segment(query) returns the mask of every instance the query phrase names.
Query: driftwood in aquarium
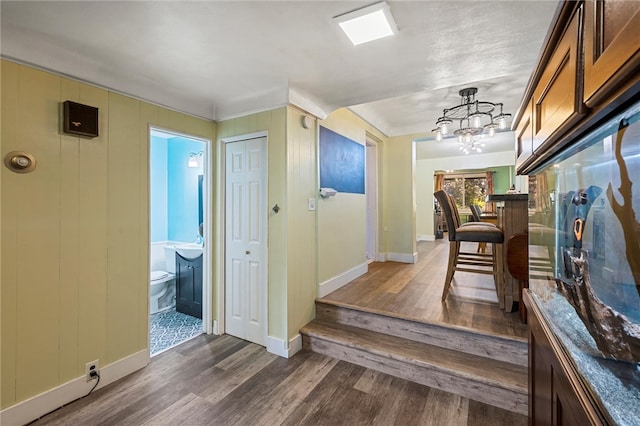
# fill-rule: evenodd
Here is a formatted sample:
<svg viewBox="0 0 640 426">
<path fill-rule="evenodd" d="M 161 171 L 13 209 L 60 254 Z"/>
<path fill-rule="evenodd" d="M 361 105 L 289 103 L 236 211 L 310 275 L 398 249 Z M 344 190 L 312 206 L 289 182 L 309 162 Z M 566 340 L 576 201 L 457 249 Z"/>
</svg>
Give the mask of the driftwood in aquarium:
<svg viewBox="0 0 640 426">
<path fill-rule="evenodd" d="M 618 219 L 622 227 L 626 246 L 626 257 L 633 275 L 637 291 L 640 295 L 640 223 L 637 219 L 632 204 L 632 185 L 633 183 L 629 177 L 628 169 L 624 158 L 622 155 L 622 139 L 628 126 L 623 126 L 617 133 L 615 143 L 615 157 L 620 170 L 621 183 L 618 190 L 622 197 L 624 203 L 620 204 L 614 197 L 611 182 L 606 191 L 607 197 L 614 213 Z"/>
<path fill-rule="evenodd" d="M 632 322 L 625 316 L 602 302 L 593 291 L 589 270 L 588 255 L 584 250 L 580 250 L 580 257 L 570 256 L 571 260 L 575 268 L 574 272 L 575 276 L 573 283 L 568 283 L 556 278 L 559 291 L 563 294 L 574 308 L 596 343 L 598 348 L 605 357 L 630 362 L 640 362 L 640 325 Z"/>
</svg>

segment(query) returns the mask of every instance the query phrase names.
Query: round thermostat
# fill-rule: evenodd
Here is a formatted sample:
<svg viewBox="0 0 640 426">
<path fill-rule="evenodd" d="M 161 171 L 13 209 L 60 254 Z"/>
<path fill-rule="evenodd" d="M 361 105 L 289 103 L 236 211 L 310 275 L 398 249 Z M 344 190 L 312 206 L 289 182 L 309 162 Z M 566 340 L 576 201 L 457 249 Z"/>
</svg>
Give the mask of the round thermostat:
<svg viewBox="0 0 640 426">
<path fill-rule="evenodd" d="M 30 154 L 23 151 L 10 151 L 4 158 L 4 162 L 7 168 L 16 173 L 26 173 L 30 172 L 35 169 L 36 165 L 36 161 L 34 157 Z"/>
<path fill-rule="evenodd" d="M 313 119 L 311 116 L 305 115 L 302 118 L 302 126 L 306 129 L 308 129 L 312 127 L 313 123 Z"/>
</svg>

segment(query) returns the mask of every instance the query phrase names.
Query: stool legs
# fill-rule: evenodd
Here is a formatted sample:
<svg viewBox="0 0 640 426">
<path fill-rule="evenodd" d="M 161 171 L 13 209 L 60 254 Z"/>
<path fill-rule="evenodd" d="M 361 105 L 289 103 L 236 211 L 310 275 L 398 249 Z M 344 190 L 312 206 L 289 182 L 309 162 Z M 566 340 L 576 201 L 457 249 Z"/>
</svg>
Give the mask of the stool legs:
<svg viewBox="0 0 640 426">
<path fill-rule="evenodd" d="M 493 261 L 494 281 L 500 307 L 504 310 L 504 282 L 503 259 L 503 244 L 498 244 L 492 243 Z"/>
<path fill-rule="evenodd" d="M 458 242 L 452 241 L 450 242 L 449 253 L 448 266 L 446 275 L 445 279 L 445 283 L 442 295 L 442 301 L 445 301 L 447 297 L 449 292 L 452 279 L 454 274 L 454 270 L 456 266 L 460 243 Z"/>
<path fill-rule="evenodd" d="M 444 286 L 442 296 L 442 301 L 445 301 L 450 290 L 453 277 L 456 270 L 467 272 L 473 272 L 493 275 L 495 288 L 501 308 L 504 308 L 504 285 L 503 260 L 503 244 L 491 243 L 491 255 L 487 254 L 479 254 L 475 256 L 484 256 L 491 257 L 491 264 L 486 260 L 480 259 L 478 260 L 470 259 L 470 253 L 466 252 L 462 253 L 462 259 L 458 259 L 461 255 L 460 251 L 461 243 L 454 241 L 450 241 L 448 263 Z M 472 269 L 465 265 L 485 266 L 489 266 L 493 269 L 483 269 L 485 270 Z M 462 266 L 458 266 L 459 261 Z"/>
</svg>

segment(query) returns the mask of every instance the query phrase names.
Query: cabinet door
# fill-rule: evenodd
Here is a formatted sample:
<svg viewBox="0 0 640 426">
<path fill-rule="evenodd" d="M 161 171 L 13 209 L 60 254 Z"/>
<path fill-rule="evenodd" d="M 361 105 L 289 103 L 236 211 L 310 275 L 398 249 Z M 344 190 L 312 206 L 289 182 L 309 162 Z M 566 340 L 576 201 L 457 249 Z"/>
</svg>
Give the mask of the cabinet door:
<svg viewBox="0 0 640 426">
<path fill-rule="evenodd" d="M 575 11 L 574 15 L 550 58 L 534 91 L 533 102 L 534 115 L 533 120 L 534 131 L 532 147 L 536 155 L 540 155 L 549 149 L 558 138 L 575 124 L 584 113 L 582 98 L 582 85 L 580 69 L 581 55 L 581 33 L 582 9 L 580 8 Z"/>
<path fill-rule="evenodd" d="M 585 17 L 584 102 L 590 107 L 596 105 L 614 90 L 618 84 L 625 81 L 640 65 L 640 1 L 615 1 L 607 0 L 595 1 L 586 1 Z"/>
<path fill-rule="evenodd" d="M 185 259 L 176 253 L 176 270 L 177 274 L 176 279 L 176 311 L 202 319 L 202 284 L 203 280 L 202 273 L 202 255 L 195 259 Z"/>
<path fill-rule="evenodd" d="M 516 170 L 518 170 L 526 163 L 530 162 L 533 152 L 533 102 L 530 98 L 516 129 Z"/>
</svg>

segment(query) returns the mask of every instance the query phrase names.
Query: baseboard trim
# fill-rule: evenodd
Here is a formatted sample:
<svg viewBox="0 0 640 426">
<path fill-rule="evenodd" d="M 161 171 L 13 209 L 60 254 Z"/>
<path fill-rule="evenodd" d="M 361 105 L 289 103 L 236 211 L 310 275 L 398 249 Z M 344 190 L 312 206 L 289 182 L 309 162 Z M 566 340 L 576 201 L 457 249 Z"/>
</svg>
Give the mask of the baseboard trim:
<svg viewBox="0 0 640 426">
<path fill-rule="evenodd" d="M 27 424 L 87 394 L 95 384 L 93 381 L 89 382 L 82 376 L 7 408 L 0 412 L 0 424 L 10 426 Z M 100 368 L 100 382 L 96 390 L 108 385 L 146 366 L 150 361 L 149 350 L 145 349 L 106 366 Z"/>
<path fill-rule="evenodd" d="M 289 340 L 288 357 L 289 358 L 290 358 L 302 349 L 302 335 L 298 333 L 293 338 Z"/>
<path fill-rule="evenodd" d="M 347 271 L 320 284 L 319 289 L 319 297 L 323 297 L 336 290 L 353 280 L 364 274 L 368 271 L 368 264 L 366 261 L 361 264 Z"/>
<path fill-rule="evenodd" d="M 417 241 L 435 241 L 435 235 L 431 234 L 418 234 L 416 237 Z"/>
<path fill-rule="evenodd" d="M 289 340 L 288 345 L 285 340 L 276 338 L 271 336 L 267 336 L 266 343 L 266 348 L 267 352 L 277 355 L 284 358 L 290 358 L 302 349 L 302 336 L 298 334 Z"/>
<path fill-rule="evenodd" d="M 387 254 L 385 253 L 378 253 L 375 260 L 378 262 L 386 262 L 387 258 Z"/>
<path fill-rule="evenodd" d="M 418 256 L 417 252 L 412 254 L 400 253 L 387 253 L 387 260 L 390 261 L 394 261 L 404 263 L 417 263 Z"/>
</svg>

